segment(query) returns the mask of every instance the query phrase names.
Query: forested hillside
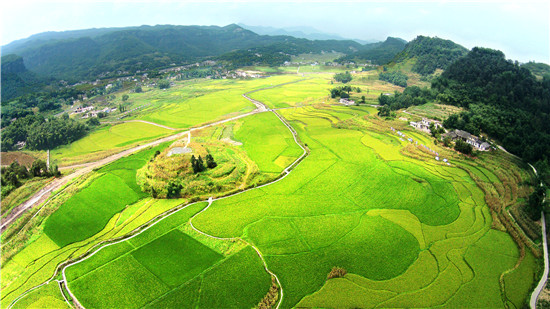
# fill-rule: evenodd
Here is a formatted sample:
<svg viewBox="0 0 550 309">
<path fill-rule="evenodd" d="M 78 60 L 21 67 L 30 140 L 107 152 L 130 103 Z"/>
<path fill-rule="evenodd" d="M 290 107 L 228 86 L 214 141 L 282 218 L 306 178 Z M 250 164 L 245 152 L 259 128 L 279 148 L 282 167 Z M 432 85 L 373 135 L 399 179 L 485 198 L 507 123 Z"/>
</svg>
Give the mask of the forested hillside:
<svg viewBox="0 0 550 309">
<path fill-rule="evenodd" d="M 47 84 L 48 80 L 39 78 L 32 72 L 28 71 L 21 57 L 12 54 L 1 57 L 1 98 L 3 102 L 24 94 L 30 92 L 36 91 L 37 88 L 40 88 Z"/>
<path fill-rule="evenodd" d="M 341 57 L 337 61 L 341 63 L 353 61 L 354 62 L 365 62 L 370 61 L 371 63 L 380 65 L 385 64 L 390 61 L 400 52 L 404 49 L 407 42 L 399 38 L 388 37 L 386 41 L 382 42 L 367 44 L 361 48 L 361 50 L 349 55 Z"/>
<path fill-rule="evenodd" d="M 321 50 L 347 52 L 352 52 L 362 47 L 359 43 L 352 41 L 312 41 L 285 36 L 262 36 L 233 24 L 224 27 L 210 26 L 145 26 L 112 31 L 80 31 L 83 36 L 79 37 L 75 34 L 66 39 L 41 41 L 32 40 L 27 43 L 19 43 L 3 50 L 23 57 L 27 69 L 40 75 L 73 81 L 84 79 L 93 79 L 99 76 L 113 76 L 161 68 L 166 66 L 190 63 L 234 51 L 277 44 L 281 52 L 315 52 Z"/>
<path fill-rule="evenodd" d="M 467 54 L 468 50 L 462 46 L 451 41 L 435 37 L 418 36 L 418 37 L 408 43 L 400 53 L 395 56 L 392 62 L 402 62 L 414 58 L 416 61 L 412 68 L 412 71 L 424 75 L 433 74 L 437 68 L 444 70 L 452 63 L 459 58 Z"/>
<path fill-rule="evenodd" d="M 459 59 L 451 65 L 440 77 L 433 81 L 432 87 L 439 91 L 438 99 L 445 103 L 469 108 L 466 112 L 449 117 L 445 123 L 445 127 L 462 129 L 477 135 L 483 132 L 498 140 L 508 150 L 531 162 L 550 158 L 550 79 L 547 75 L 542 81 L 538 81 L 528 69 L 522 67 L 518 64 L 506 59 L 502 52 L 484 48 L 475 48 L 464 57 Z"/>
</svg>

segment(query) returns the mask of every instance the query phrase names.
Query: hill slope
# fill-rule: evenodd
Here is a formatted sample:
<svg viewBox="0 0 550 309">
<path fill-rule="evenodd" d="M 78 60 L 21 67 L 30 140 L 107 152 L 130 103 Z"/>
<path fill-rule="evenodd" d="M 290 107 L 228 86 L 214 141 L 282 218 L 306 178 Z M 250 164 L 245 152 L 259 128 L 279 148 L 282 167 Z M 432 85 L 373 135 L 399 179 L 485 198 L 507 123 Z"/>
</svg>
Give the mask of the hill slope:
<svg viewBox="0 0 550 309">
<path fill-rule="evenodd" d="M 13 98 L 34 90 L 43 86 L 47 83 L 47 80 L 39 78 L 34 73 L 27 70 L 24 63 L 23 58 L 13 54 L 1 57 L 1 99 L 3 103 Z"/>
<path fill-rule="evenodd" d="M 468 50 L 462 46 L 451 41 L 435 37 L 418 36 L 418 37 L 408 43 L 400 53 L 395 56 L 392 62 L 404 62 L 415 57 L 416 61 L 412 68 L 412 71 L 424 75 L 433 74 L 437 68 L 444 70 L 452 63 L 459 58 L 467 54 Z"/>
</svg>

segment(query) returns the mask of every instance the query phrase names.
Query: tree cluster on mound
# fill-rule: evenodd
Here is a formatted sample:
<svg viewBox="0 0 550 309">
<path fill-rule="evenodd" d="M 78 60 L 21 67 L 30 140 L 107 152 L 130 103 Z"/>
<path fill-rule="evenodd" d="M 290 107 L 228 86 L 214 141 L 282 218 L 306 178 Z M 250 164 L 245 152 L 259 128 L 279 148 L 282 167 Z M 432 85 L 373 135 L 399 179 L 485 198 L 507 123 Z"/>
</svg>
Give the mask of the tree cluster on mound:
<svg viewBox="0 0 550 309">
<path fill-rule="evenodd" d="M 350 96 L 350 92 L 353 91 L 358 92 L 356 93 L 361 93 L 361 89 L 358 87 L 352 87 L 347 85 L 345 86 L 332 88 L 330 91 L 331 95 L 331 98 L 335 98 L 339 97 L 344 98 L 349 98 Z"/>
<path fill-rule="evenodd" d="M 432 82 L 432 88 L 439 92 L 437 98 L 444 103 L 464 107 L 468 109 L 460 114 L 450 116 L 444 123 L 445 127 L 465 130 L 477 136 L 483 132 L 498 140 L 506 149 L 530 162 L 542 160 L 548 161 L 550 154 L 550 78 L 545 78 L 539 82 L 528 70 L 513 62 L 505 59 L 504 54 L 499 51 L 483 48 L 474 48 L 468 55 L 456 61 L 438 78 Z"/>
<path fill-rule="evenodd" d="M 344 73 L 338 73 L 334 75 L 334 80 L 340 82 L 345 83 L 343 84 L 350 82 L 353 78 L 351 74 L 347 71 Z"/>
<path fill-rule="evenodd" d="M 168 156 L 168 149 L 162 152 L 155 153 L 151 159 L 147 164 L 137 171 L 137 182 L 143 191 L 148 193 L 155 198 L 176 198 L 194 195 L 199 195 L 203 193 L 219 192 L 230 188 L 232 184 L 227 180 L 222 185 L 218 180 L 226 178 L 230 172 L 234 171 L 235 167 L 231 168 L 231 163 L 227 163 L 224 167 L 229 173 L 215 169 L 218 165 L 214 158 L 205 148 L 198 144 L 193 144 L 194 153 L 207 153 L 204 157 L 200 155 L 182 154 L 175 154 Z M 225 156 L 225 153 L 220 153 L 220 156 Z"/>
<path fill-rule="evenodd" d="M 406 88 L 402 93 L 396 91 L 393 95 L 381 94 L 378 99 L 379 104 L 383 106 L 387 106 L 389 110 L 397 110 L 402 108 L 406 108 L 410 106 L 416 105 L 420 105 L 424 104 L 433 99 L 435 95 L 433 91 L 427 88 L 421 88 L 417 86 L 411 86 Z"/>
<path fill-rule="evenodd" d="M 433 74 L 437 68 L 444 70 L 453 62 L 467 54 L 468 50 L 462 46 L 451 41 L 435 37 L 418 36 L 418 37 L 408 43 L 402 51 L 394 57 L 393 62 L 401 62 L 415 57 L 416 61 L 412 68 L 412 71 L 424 75 Z"/>
<path fill-rule="evenodd" d="M 407 87 L 407 84 L 408 76 L 399 71 L 394 71 L 390 72 L 383 72 L 379 73 L 379 79 L 383 81 L 386 81 L 395 85 L 403 87 Z"/>
</svg>

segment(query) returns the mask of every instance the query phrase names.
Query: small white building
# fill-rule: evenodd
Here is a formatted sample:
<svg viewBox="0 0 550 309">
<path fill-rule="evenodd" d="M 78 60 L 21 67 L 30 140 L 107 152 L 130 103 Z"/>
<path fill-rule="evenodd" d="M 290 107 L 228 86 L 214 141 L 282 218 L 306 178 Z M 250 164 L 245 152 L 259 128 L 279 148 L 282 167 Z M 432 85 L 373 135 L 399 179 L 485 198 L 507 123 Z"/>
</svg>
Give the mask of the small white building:
<svg viewBox="0 0 550 309">
<path fill-rule="evenodd" d="M 339 101 L 339 103 L 346 105 L 354 105 L 355 103 L 355 101 L 349 99 L 341 98 Z"/>
<path fill-rule="evenodd" d="M 429 133 L 430 131 L 429 126 L 433 123 L 435 128 L 437 129 L 442 127 L 442 125 L 439 121 L 423 118 L 421 121 L 417 122 L 410 122 L 410 125 L 416 129 L 427 132 Z"/>
</svg>

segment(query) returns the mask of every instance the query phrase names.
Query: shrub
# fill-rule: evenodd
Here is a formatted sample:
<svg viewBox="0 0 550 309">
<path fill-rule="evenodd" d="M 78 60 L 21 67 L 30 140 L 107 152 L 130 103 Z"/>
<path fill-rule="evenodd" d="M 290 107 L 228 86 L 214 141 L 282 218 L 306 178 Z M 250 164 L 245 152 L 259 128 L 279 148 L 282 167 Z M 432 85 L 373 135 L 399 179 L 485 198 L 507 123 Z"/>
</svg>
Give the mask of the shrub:
<svg viewBox="0 0 550 309">
<path fill-rule="evenodd" d="M 340 278 L 344 277 L 347 273 L 348 272 L 344 269 L 340 267 L 333 267 L 332 269 L 327 276 L 327 280 L 330 279 L 336 278 Z"/>
<path fill-rule="evenodd" d="M 458 151 L 467 155 L 469 155 L 471 154 L 473 150 L 472 145 L 469 144 L 462 140 L 458 139 L 455 144 L 455 145 L 454 149 Z"/>
<path fill-rule="evenodd" d="M 160 89 L 166 89 L 170 88 L 170 82 L 167 80 L 160 80 L 158 83 L 159 90 Z"/>
</svg>

